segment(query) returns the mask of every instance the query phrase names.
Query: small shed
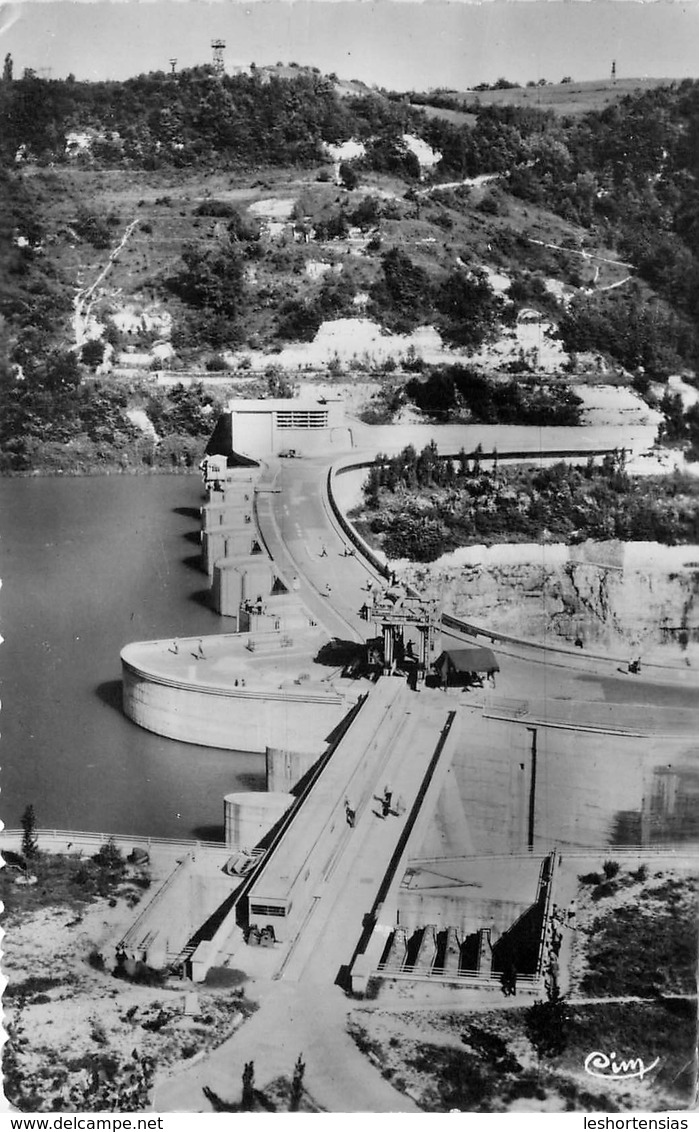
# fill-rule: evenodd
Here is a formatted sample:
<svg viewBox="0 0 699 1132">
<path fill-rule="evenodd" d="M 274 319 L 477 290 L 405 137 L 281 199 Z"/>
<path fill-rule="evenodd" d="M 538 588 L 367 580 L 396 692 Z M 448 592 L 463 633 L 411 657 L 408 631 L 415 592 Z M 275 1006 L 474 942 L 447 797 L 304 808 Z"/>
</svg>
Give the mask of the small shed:
<svg viewBox="0 0 699 1132">
<path fill-rule="evenodd" d="M 472 677 L 485 673 L 490 677 L 499 671 L 500 667 L 496 657 L 490 648 L 474 646 L 463 648 L 444 650 L 433 665 L 443 683 L 468 681 Z"/>
</svg>

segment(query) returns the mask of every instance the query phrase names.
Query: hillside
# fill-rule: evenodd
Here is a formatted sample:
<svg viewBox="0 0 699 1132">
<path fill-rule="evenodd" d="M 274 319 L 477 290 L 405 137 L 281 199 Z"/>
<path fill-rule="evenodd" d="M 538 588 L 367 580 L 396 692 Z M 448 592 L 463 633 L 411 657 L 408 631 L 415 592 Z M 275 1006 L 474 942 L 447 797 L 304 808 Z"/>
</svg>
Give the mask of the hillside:
<svg viewBox="0 0 699 1132">
<path fill-rule="evenodd" d="M 451 90 L 439 91 L 440 95 L 452 99 L 460 110 L 443 108 L 445 114 L 452 122 L 451 114 L 463 112 L 473 113 L 481 107 L 490 106 L 498 107 L 513 106 L 550 111 L 559 117 L 576 117 L 603 110 L 629 96 L 651 91 L 671 84 L 671 80 L 652 78 L 620 78 L 614 81 L 610 79 L 582 82 L 554 83 L 550 82 L 503 89 L 455 91 Z M 422 106 L 434 113 L 440 113 L 438 103 L 431 104 L 429 92 L 412 99 L 413 104 Z"/>
<path fill-rule="evenodd" d="M 36 462 L 46 419 L 65 425 L 60 437 L 106 444 L 104 459 L 114 460 L 114 443 L 133 448 L 142 414 L 200 443 L 214 405 L 197 393 L 185 414 L 161 392 L 159 411 L 142 382 L 156 372 L 221 376 L 245 391 L 291 392 L 286 377 L 304 369 L 356 380 L 358 373 L 398 387 L 375 409 L 380 420 L 402 406 L 401 384 L 413 373 L 465 359 L 498 380 L 564 381 L 566 377 L 630 384 L 649 397 L 661 395 L 673 442 L 697 441 L 699 414 L 662 389 L 672 373 L 693 382 L 696 363 L 699 205 L 695 185 L 699 84 L 688 82 L 620 97 L 614 106 L 569 118 L 523 104 L 525 97 L 598 95 L 595 83 L 479 92 L 508 102 L 474 108 L 467 123 L 437 119 L 397 98 L 290 65 L 217 79 L 207 67 L 169 77 L 161 73 L 121 83 L 51 82 L 32 77 L 0 84 L 4 164 L 0 185 L 7 200 L 0 241 L 8 271 L 0 287 L 7 337 L 0 389 L 6 422 L 0 440 L 5 470 L 24 470 Z M 109 400 L 112 428 L 98 428 L 89 407 L 93 393 Z"/>
</svg>

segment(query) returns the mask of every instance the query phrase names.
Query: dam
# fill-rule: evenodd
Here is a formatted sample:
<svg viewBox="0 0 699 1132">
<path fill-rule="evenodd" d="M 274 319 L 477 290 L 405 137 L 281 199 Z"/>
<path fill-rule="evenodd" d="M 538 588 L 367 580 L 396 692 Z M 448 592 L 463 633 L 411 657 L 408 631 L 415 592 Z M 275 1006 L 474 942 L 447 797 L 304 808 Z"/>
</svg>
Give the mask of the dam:
<svg viewBox="0 0 699 1132">
<path fill-rule="evenodd" d="M 203 469 L 208 497 L 201 508 L 201 568 L 209 579 L 212 606 L 232 631 L 211 636 L 134 643 L 122 649 L 124 712 L 142 727 L 192 744 L 265 753 L 269 802 L 232 817 L 245 798 L 225 800 L 227 864 L 211 861 L 214 879 L 199 915 L 164 945 L 161 906 L 124 945 L 146 962 L 163 962 L 199 981 L 212 967 L 250 964 L 260 932 L 271 946 L 265 969 L 277 979 L 299 981 L 313 968 L 361 995 L 376 977 L 441 980 L 496 988 L 513 962 L 528 993 L 541 993 L 550 908 L 564 899 L 571 876 L 558 867 L 562 856 L 612 844 L 621 852 L 675 851 L 697 832 L 672 822 L 692 786 L 695 674 L 688 668 L 644 664 L 644 680 L 630 684 L 618 675 L 623 658 L 521 640 L 448 617 L 399 584 L 389 565 L 366 544 L 343 513 L 333 488 L 345 468 L 361 467 L 374 458 L 365 432 L 305 411 L 288 426 L 276 403 L 231 411 L 217 428 Z M 605 453 L 578 430 L 515 430 L 497 442 L 499 456 L 529 459 Z M 440 687 L 432 674 L 439 655 L 464 649 L 496 658 L 497 688 L 477 682 Z M 475 432 L 447 428 L 439 439 L 442 452 L 452 453 Z M 207 887 L 200 852 L 188 871 Z M 248 431 L 246 415 L 258 411 L 272 416 Z"/>
</svg>

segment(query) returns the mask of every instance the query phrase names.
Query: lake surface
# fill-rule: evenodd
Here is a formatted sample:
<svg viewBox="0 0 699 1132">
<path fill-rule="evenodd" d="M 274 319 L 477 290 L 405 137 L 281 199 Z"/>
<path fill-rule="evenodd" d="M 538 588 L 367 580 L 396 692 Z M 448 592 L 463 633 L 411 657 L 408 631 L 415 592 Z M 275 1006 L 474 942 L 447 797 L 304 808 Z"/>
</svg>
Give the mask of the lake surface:
<svg viewBox="0 0 699 1132">
<path fill-rule="evenodd" d="M 0 754 L 2 765 L 0 814 L 6 827 L 17 827 L 26 804 L 33 803 L 39 827 L 174 837 L 223 838 L 223 795 L 233 791 L 265 788 L 264 757 L 177 743 L 140 729 L 122 714 L 120 649 L 129 641 L 230 631 L 230 622 L 207 607 L 208 579 L 199 569 L 199 510 L 204 498 L 199 476 L 98 476 L 81 478 L 44 477 L 0 480 L 0 631 L 6 642 L 0 648 L 2 699 Z"/>
</svg>

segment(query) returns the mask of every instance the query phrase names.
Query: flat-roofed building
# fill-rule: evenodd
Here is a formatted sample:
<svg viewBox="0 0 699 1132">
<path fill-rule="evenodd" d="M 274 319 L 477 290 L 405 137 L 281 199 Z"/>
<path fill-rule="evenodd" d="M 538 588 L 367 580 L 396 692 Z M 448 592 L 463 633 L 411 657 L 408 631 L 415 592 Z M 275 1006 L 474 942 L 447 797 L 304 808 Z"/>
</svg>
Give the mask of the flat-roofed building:
<svg viewBox="0 0 699 1132">
<path fill-rule="evenodd" d="M 229 460 L 241 457 L 252 459 L 273 455 L 319 455 L 332 450 L 343 451 L 352 449 L 352 434 L 345 418 L 343 402 L 339 399 L 312 398 L 306 396 L 302 398 L 249 399 L 231 400 L 218 422 L 207 447 L 207 455 L 225 455 Z"/>
</svg>

